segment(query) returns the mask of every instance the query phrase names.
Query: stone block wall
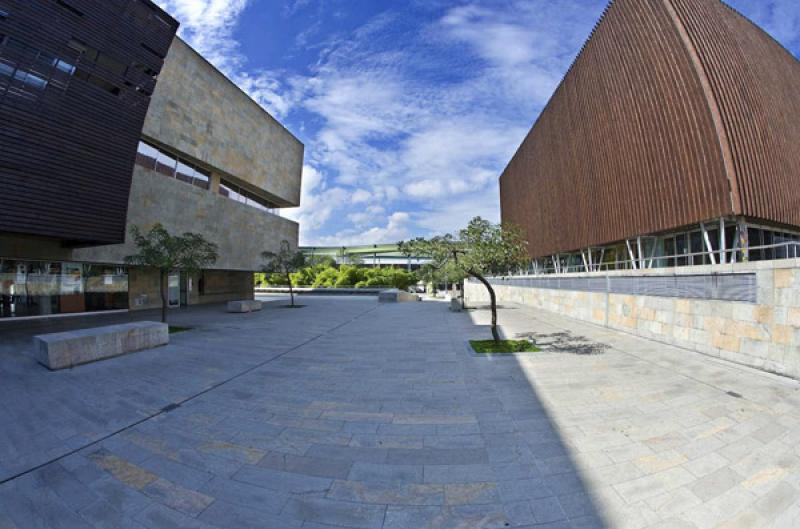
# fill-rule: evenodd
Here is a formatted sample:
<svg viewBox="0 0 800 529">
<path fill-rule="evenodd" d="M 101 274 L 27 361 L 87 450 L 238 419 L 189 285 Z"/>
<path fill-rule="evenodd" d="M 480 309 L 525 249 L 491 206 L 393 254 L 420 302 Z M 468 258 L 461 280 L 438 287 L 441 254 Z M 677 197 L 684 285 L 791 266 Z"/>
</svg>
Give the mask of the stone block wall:
<svg viewBox="0 0 800 529">
<path fill-rule="evenodd" d="M 598 293 L 503 286 L 495 286 L 499 301 L 514 302 L 645 337 L 778 374 L 800 379 L 800 260 L 786 260 L 684 268 L 610 272 L 608 276 L 641 274 L 656 275 L 756 272 L 758 288 L 757 303 Z M 468 303 L 488 303 L 488 295 L 482 284 L 469 282 L 464 288 Z"/>
</svg>

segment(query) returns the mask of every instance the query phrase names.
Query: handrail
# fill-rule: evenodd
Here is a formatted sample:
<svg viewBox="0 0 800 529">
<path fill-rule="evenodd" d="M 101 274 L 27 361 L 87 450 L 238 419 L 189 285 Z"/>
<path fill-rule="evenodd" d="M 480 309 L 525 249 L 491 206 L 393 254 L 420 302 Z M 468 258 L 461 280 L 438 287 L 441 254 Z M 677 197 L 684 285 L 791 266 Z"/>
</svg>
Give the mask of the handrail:
<svg viewBox="0 0 800 529">
<path fill-rule="evenodd" d="M 512 272 L 505 275 L 516 277 L 521 276 L 536 276 L 552 274 L 595 273 L 622 270 L 641 270 L 690 266 L 707 266 L 711 263 L 694 263 L 695 257 L 707 257 L 714 254 L 717 258 L 715 264 L 731 264 L 752 261 L 737 259 L 737 256 L 741 256 L 746 252 L 780 248 L 785 248 L 786 256 L 777 258 L 781 259 L 796 258 L 800 257 L 800 241 L 788 241 L 769 245 L 751 246 L 745 249 L 740 248 L 667 255 L 656 255 L 649 257 L 600 262 L 591 264 L 592 269 L 587 271 L 587 264 L 566 264 L 558 269 L 554 266 L 538 267 L 535 273 L 533 270 Z M 661 262 L 676 261 L 680 260 L 690 260 L 692 264 L 672 265 L 660 265 Z M 720 263 L 719 257 L 724 255 L 726 263 Z M 578 255 L 571 252 L 570 257 Z"/>
</svg>

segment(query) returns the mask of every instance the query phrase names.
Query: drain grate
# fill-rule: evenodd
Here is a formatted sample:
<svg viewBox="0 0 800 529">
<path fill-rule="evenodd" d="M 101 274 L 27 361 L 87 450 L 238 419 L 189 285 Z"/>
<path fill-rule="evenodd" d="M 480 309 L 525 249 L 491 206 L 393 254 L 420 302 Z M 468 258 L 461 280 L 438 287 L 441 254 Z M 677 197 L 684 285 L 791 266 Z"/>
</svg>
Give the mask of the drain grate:
<svg viewBox="0 0 800 529">
<path fill-rule="evenodd" d="M 726 394 L 732 397 L 737 398 L 742 398 L 744 397 L 740 394 L 736 392 L 732 391 L 727 391 Z"/>
</svg>

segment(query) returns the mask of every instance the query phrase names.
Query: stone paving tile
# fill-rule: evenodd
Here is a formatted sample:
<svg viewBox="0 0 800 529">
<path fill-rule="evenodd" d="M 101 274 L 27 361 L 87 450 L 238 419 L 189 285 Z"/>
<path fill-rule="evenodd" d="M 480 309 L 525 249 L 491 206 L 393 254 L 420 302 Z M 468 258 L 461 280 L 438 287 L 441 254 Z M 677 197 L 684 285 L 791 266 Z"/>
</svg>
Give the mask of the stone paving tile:
<svg viewBox="0 0 800 529">
<path fill-rule="evenodd" d="M 243 320 L 204 311 L 198 328 L 177 337 L 164 357 L 143 352 L 49 376 L 49 386 L 27 360 L 6 363 L 0 355 L 0 424 L 15 426 L 0 430 L 0 468 L 8 469 L 9 456 L 28 463 L 77 449 L 76 453 L 0 487 L 0 526 L 59 528 L 268 528 L 539 529 L 691 527 L 793 528 L 800 526 L 800 400 L 796 383 L 743 369 L 664 345 L 525 308 L 501 309 L 500 319 L 505 334 L 569 332 L 591 341 L 614 345 L 599 356 L 542 353 L 516 358 L 485 359 L 467 354 L 464 340 L 485 335 L 486 310 L 450 313 L 442 303 L 379 305 L 373 300 L 309 298 L 303 311 L 267 310 Z M 82 447 L 112 428 L 122 428 L 235 373 L 266 361 L 261 367 L 91 447 Z M 31 388 L 63 396 L 63 401 L 30 399 Z M 725 393 L 732 388 L 744 397 L 736 400 Z"/>
<path fill-rule="evenodd" d="M 380 505 L 360 505 L 355 503 L 319 498 L 291 498 L 283 511 L 284 515 L 297 519 L 359 529 L 381 529 L 385 516 L 386 506 Z"/>
<path fill-rule="evenodd" d="M 268 452 L 256 463 L 261 467 L 284 471 L 299 474 L 324 478 L 341 479 L 346 479 L 353 465 L 351 462 L 339 460 L 296 455 L 277 452 Z"/>
<path fill-rule="evenodd" d="M 247 465 L 234 475 L 232 479 L 239 481 L 282 492 L 293 493 L 302 493 L 325 492 L 329 489 L 332 482 L 331 479 L 310 476 Z"/>
</svg>

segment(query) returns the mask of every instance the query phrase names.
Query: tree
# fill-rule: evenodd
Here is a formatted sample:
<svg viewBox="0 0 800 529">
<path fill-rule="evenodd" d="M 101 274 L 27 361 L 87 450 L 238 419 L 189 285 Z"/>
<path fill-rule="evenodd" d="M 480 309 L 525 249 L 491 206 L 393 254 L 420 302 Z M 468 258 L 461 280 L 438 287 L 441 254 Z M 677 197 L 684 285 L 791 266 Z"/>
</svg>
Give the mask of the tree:
<svg viewBox="0 0 800 529">
<path fill-rule="evenodd" d="M 400 251 L 407 256 L 422 256 L 431 259 L 431 266 L 439 270 L 450 266 L 464 277 L 469 276 L 481 282 L 489 292 L 492 316 L 491 327 L 492 336 L 496 342 L 501 340 L 497 328 L 497 307 L 495 291 L 485 276 L 502 274 L 525 265 L 529 258 L 521 230 L 511 225 L 498 225 L 476 216 L 469 223 L 467 227 L 459 231 L 458 236 L 448 234 L 427 239 L 421 238 L 400 242 Z"/>
<path fill-rule="evenodd" d="M 168 274 L 175 271 L 182 271 L 193 274 L 216 262 L 218 257 L 217 245 L 204 239 L 201 235 L 189 232 L 176 236 L 172 235 L 158 222 L 145 235 L 138 226 L 133 226 L 130 232 L 139 253 L 125 257 L 126 263 L 135 266 L 147 267 L 156 269 L 159 274 L 159 287 L 162 304 L 162 322 L 167 323 L 167 297 L 166 286 Z"/>
<path fill-rule="evenodd" d="M 294 299 L 292 275 L 302 269 L 305 265 L 305 255 L 300 251 L 291 247 L 290 243 L 286 240 L 282 240 L 278 253 L 266 251 L 260 254 L 265 261 L 263 272 L 270 274 L 274 273 L 283 275 L 289 288 L 291 303 L 291 307 L 295 306 Z"/>
</svg>

